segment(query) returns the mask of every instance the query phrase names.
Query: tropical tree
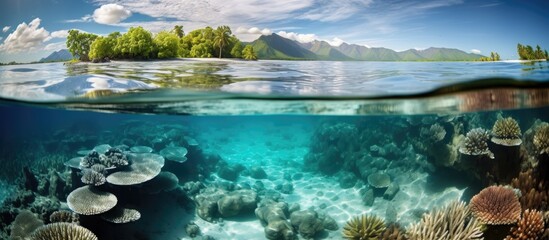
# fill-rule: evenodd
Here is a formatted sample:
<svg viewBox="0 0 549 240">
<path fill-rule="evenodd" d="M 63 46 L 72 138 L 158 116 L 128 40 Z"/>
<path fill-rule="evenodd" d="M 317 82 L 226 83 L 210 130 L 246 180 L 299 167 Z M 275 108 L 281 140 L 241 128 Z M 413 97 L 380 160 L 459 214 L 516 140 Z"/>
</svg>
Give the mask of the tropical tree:
<svg viewBox="0 0 549 240">
<path fill-rule="evenodd" d="M 243 47 L 240 41 L 239 41 L 235 43 L 230 53 L 232 57 L 237 58 L 242 58 L 242 55 Z"/>
<path fill-rule="evenodd" d="M 156 46 L 158 51 L 157 56 L 159 58 L 171 58 L 176 57 L 178 56 L 179 42 L 179 37 L 175 33 L 171 33 L 164 31 L 160 31 L 155 37 L 153 41 Z"/>
<path fill-rule="evenodd" d="M 112 55 L 112 45 L 110 45 L 110 43 L 106 38 L 102 37 L 97 37 L 91 45 L 90 47 L 90 51 L 88 55 L 90 60 L 102 60 Z"/>
<path fill-rule="evenodd" d="M 232 35 L 231 29 L 227 26 L 220 26 L 215 30 L 214 35 L 214 41 L 213 41 L 215 46 L 219 47 L 219 58 L 222 58 L 222 51 L 224 46 L 228 45 L 230 38 L 231 33 Z"/>
<path fill-rule="evenodd" d="M 90 50 L 90 47 L 93 42 L 98 36 L 94 34 L 81 32 L 73 29 L 68 31 L 69 35 L 67 37 L 66 45 L 69 51 L 74 56 L 79 56 L 79 59 L 83 61 L 89 61 L 88 55 Z"/>
<path fill-rule="evenodd" d="M 177 25 L 175 25 L 171 32 L 176 34 L 179 37 L 177 38 L 182 38 L 184 35 L 183 26 Z"/>
<path fill-rule="evenodd" d="M 252 46 L 250 45 L 246 45 L 243 50 L 242 53 L 242 57 L 247 60 L 257 60 L 257 57 L 254 51 Z"/>
<path fill-rule="evenodd" d="M 122 57 L 127 58 L 131 58 L 146 59 L 150 58 L 155 49 L 151 33 L 141 27 L 131 27 L 128 32 L 122 35 L 117 41 L 117 47 L 119 50 Z"/>
</svg>

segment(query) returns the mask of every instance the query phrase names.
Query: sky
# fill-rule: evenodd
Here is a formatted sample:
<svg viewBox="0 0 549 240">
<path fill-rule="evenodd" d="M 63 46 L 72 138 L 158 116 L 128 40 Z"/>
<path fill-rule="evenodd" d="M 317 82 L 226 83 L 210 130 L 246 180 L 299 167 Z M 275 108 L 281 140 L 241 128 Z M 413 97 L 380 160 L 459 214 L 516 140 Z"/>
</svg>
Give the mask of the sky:
<svg viewBox="0 0 549 240">
<path fill-rule="evenodd" d="M 517 59 L 516 47 L 517 43 L 540 46 L 549 50 L 549 0 L 493 0 L 487 1 L 471 0 L 260 0 L 47 0 L 0 0 L 0 62 L 26 62 L 35 61 L 65 47 L 67 31 L 73 29 L 104 35 L 114 31 L 126 32 L 131 26 L 142 26 L 154 33 L 164 30 L 171 30 L 174 25 L 183 25 L 185 32 L 208 26 L 228 25 L 234 34 L 243 41 L 252 41 L 263 35 L 276 34 L 301 42 L 324 40 L 335 46 L 344 43 L 363 45 L 369 47 L 384 47 L 399 51 L 415 48 L 419 50 L 434 47 L 456 48 L 464 51 L 489 55 L 491 51 L 498 52 L 502 59 Z"/>
</svg>

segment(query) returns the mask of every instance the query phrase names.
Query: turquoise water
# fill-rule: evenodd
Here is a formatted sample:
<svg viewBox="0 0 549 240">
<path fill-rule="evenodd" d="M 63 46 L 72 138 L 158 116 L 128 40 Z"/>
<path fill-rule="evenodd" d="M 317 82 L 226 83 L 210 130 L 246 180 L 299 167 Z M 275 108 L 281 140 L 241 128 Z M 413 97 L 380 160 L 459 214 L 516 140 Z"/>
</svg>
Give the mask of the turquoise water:
<svg viewBox="0 0 549 240">
<path fill-rule="evenodd" d="M 250 62 L 177 60 L 157 62 L 120 62 L 66 66 L 59 63 L 0 67 L 0 114 L 2 118 L 0 142 L 0 199 L 3 203 L 0 225 L 2 239 L 9 237 L 17 215 L 26 208 L 47 224 L 53 211 L 62 209 L 79 213 L 81 226 L 88 228 L 101 239 L 192 239 L 197 226 L 203 239 L 293 239 L 344 239 L 343 228 L 349 220 L 365 213 L 382 218 L 388 228 L 396 223 L 409 239 L 424 239 L 413 236 L 413 225 L 421 221 L 423 214 L 442 208 L 457 200 L 468 202 L 484 188 L 495 185 L 509 185 L 521 194 L 516 197 L 522 204 L 521 209 L 549 210 L 546 200 L 527 204 L 527 187 L 511 183 L 522 171 L 529 174 L 539 185 L 531 188 L 538 192 L 546 192 L 546 154 L 538 141 L 549 141 L 541 136 L 549 118 L 548 62 L 539 62 L 527 64 L 515 62 L 482 63 L 460 62 L 391 63 L 387 62 L 302 62 L 266 61 Z M 116 206 L 140 211 L 140 220 L 117 224 L 109 222 L 105 213 L 83 215 L 80 198 L 68 196 L 85 184 L 80 180 L 87 169 L 81 162 L 94 149 L 106 159 L 105 144 L 118 148 L 128 161 L 128 166 L 116 166 L 104 173 L 107 182 L 100 186 L 86 187 L 113 194 L 117 199 Z M 492 153 L 473 156 L 464 152 L 467 134 L 477 127 L 487 130 L 488 138 L 482 141 Z M 517 146 L 502 146 L 496 143 L 500 139 L 497 121 L 517 122 L 521 144 Z M 489 223 L 483 232 L 485 239 L 500 239 L 512 233 L 509 229 L 491 228 Z M 133 169 L 136 175 L 129 180 L 116 175 Z M 284 218 L 266 217 L 270 211 L 283 211 Z M 280 235 L 268 238 L 270 228 L 276 229 Z M 27 166 L 34 177 L 24 177 L 23 170 Z M 105 207 L 111 203 L 102 202 L 98 208 Z M 309 228 L 301 226 L 300 221 L 309 224 Z M 277 220 L 285 224 L 273 226 Z M 385 236 L 378 239 L 398 239 Z"/>
</svg>

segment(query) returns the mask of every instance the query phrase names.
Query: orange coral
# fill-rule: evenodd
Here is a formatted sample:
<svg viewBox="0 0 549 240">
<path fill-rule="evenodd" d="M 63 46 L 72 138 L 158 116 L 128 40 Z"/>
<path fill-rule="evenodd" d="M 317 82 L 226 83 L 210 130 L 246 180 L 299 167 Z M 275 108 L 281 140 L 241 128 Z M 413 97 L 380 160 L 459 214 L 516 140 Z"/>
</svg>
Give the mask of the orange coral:
<svg viewBox="0 0 549 240">
<path fill-rule="evenodd" d="M 524 211 L 522 218 L 515 227 L 511 228 L 511 234 L 503 240 L 521 240 L 538 239 L 543 234 L 544 230 L 544 222 L 543 217 L 541 212 L 534 210 L 528 209 Z"/>
<path fill-rule="evenodd" d="M 491 186 L 484 189 L 471 199 L 470 205 L 473 215 L 483 223 L 493 225 L 498 225 L 511 224 L 516 222 L 519 220 L 521 212 L 521 205 L 513 189 L 501 186 Z"/>
<path fill-rule="evenodd" d="M 544 181 L 539 180 L 533 176 L 533 170 L 529 170 L 519 174 L 518 178 L 514 178 L 511 183 L 512 187 L 516 188 L 520 190 L 522 195 L 519 199 L 522 207 L 525 209 L 532 209 L 547 210 L 549 206 L 549 190 L 546 185 Z"/>
<path fill-rule="evenodd" d="M 400 227 L 399 225 L 395 224 L 390 224 L 384 232 L 378 239 L 381 240 L 406 240 L 406 237 L 404 236 L 404 232 Z"/>
</svg>

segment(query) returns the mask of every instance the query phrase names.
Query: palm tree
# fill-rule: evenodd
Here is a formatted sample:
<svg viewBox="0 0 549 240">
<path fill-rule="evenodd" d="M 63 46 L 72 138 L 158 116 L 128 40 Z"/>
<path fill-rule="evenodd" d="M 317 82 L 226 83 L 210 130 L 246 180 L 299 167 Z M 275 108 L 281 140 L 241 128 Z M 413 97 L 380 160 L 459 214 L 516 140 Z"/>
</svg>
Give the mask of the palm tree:
<svg viewBox="0 0 549 240">
<path fill-rule="evenodd" d="M 229 27 L 227 26 L 220 26 L 215 30 L 214 35 L 215 35 L 214 40 L 214 44 L 219 47 L 219 58 L 222 58 L 222 51 L 224 46 L 228 45 L 229 40 L 232 33 Z"/>
</svg>

